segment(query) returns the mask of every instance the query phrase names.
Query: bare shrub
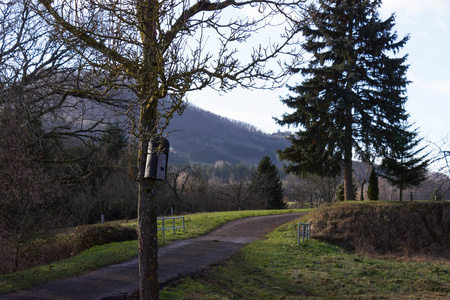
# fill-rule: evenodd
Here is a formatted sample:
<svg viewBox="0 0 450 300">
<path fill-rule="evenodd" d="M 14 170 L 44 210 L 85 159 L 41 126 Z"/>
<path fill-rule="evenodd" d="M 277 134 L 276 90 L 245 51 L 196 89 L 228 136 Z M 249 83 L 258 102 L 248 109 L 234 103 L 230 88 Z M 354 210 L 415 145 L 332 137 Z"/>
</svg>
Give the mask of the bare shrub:
<svg viewBox="0 0 450 300">
<path fill-rule="evenodd" d="M 2 267 L 14 271 L 18 269 L 23 256 L 27 255 L 30 242 L 44 235 L 46 230 L 56 227 L 61 221 L 62 212 L 58 196 L 61 194 L 61 187 L 52 177 L 45 173 L 43 169 L 35 160 L 39 153 L 34 145 L 35 141 L 29 129 L 18 121 L 10 111 L 4 109 L 0 114 L 0 239 L 0 247 L 2 258 Z M 9 253 L 3 257 L 4 252 Z"/>
</svg>

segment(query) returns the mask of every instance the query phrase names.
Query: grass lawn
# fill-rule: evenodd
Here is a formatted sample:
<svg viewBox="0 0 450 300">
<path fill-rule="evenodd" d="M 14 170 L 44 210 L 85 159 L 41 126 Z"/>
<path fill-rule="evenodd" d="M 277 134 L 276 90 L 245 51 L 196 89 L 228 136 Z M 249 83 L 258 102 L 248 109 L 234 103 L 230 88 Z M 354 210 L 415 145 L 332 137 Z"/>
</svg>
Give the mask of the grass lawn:
<svg viewBox="0 0 450 300">
<path fill-rule="evenodd" d="M 131 259 L 137 256 L 138 245 L 137 241 L 127 241 L 129 242 L 114 243 L 93 247 L 80 253 L 72 258 L 56 262 L 48 265 L 10 274 L 0 275 L 0 295 L 10 292 L 21 290 L 47 282 L 55 280 L 67 278 L 82 274 L 102 267 L 126 261 Z M 163 233 L 159 232 L 160 236 L 159 243 L 162 246 L 176 239 L 188 239 L 203 235 L 212 230 L 229 221 L 240 218 L 252 216 L 276 214 L 283 213 L 307 211 L 296 209 L 294 210 L 271 210 L 241 211 L 206 213 L 199 213 L 185 216 L 185 221 L 186 231 L 177 230 L 177 234 L 173 236 L 171 231 L 166 232 L 166 239 L 161 238 Z M 136 221 L 120 224 L 124 226 L 137 226 Z"/>
<path fill-rule="evenodd" d="M 393 260 L 370 258 L 354 254 L 332 245 L 314 239 L 298 246 L 296 237 L 297 223 L 291 223 L 281 227 L 269 235 L 269 239 L 253 243 L 245 247 L 240 255 L 235 257 L 225 265 L 216 267 L 203 276 L 185 279 L 161 291 L 161 299 L 450 299 L 450 262 L 404 262 Z"/>
</svg>

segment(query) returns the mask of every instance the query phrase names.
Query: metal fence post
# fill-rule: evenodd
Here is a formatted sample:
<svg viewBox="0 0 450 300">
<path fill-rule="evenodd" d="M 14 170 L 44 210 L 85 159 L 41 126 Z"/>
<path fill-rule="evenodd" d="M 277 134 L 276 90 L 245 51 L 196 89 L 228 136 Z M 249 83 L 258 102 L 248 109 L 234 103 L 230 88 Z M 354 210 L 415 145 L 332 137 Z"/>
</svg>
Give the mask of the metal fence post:
<svg viewBox="0 0 450 300">
<path fill-rule="evenodd" d="M 177 234 L 176 233 L 176 229 L 183 229 L 183 232 L 185 232 L 185 220 L 184 216 L 180 216 L 182 217 L 173 217 L 161 218 L 157 218 L 158 222 L 160 220 L 162 223 L 162 228 L 159 228 L 156 230 L 164 232 L 163 233 L 163 238 L 165 238 L 165 230 L 169 230 L 172 229 L 173 231 L 173 235 Z M 170 227 L 170 225 L 166 228 L 165 224 L 165 220 L 172 220 L 172 227 Z M 175 221 L 176 223 L 176 219 L 182 219 L 182 226 L 176 226 Z"/>
<path fill-rule="evenodd" d="M 173 230 L 173 234 L 175 237 L 175 218 L 172 219 L 173 223 L 172 221 L 173 225 L 172 226 Z"/>
<path fill-rule="evenodd" d="M 309 223 L 298 223 L 298 245 L 300 245 L 300 237 L 302 237 L 302 242 L 307 241 L 310 239 L 311 224 Z"/>
</svg>

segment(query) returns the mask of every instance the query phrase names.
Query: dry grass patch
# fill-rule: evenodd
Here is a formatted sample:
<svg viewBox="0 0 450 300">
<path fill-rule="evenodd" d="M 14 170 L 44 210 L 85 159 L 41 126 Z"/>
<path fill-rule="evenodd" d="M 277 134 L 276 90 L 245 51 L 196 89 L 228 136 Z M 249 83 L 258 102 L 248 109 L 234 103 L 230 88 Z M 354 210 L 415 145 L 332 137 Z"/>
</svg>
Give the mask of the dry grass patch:
<svg viewBox="0 0 450 300">
<path fill-rule="evenodd" d="M 418 259 L 422 258 L 441 259 L 446 260 L 450 259 L 450 202 L 410 202 L 406 203 L 396 202 L 367 202 L 361 203 L 351 202 L 333 205 L 323 206 L 309 215 L 309 219 L 312 224 L 313 235 L 317 238 L 344 246 L 361 254 L 376 255 L 388 255 L 397 257 L 412 258 Z"/>
</svg>

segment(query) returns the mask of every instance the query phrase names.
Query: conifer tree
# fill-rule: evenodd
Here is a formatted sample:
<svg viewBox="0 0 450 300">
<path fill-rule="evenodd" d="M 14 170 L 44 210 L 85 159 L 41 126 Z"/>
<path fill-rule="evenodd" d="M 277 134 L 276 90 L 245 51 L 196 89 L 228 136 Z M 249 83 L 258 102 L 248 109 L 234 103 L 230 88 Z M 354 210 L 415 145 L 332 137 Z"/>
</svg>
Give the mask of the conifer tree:
<svg viewBox="0 0 450 300">
<path fill-rule="evenodd" d="M 256 195 L 260 200 L 263 205 L 268 209 L 281 209 L 286 207 L 283 201 L 283 194 L 282 183 L 276 166 L 271 160 L 268 156 L 264 156 L 258 165 L 256 172 L 252 174 L 251 184 L 254 191 Z"/>
<path fill-rule="evenodd" d="M 344 185 L 343 183 L 341 184 L 337 187 L 336 194 L 336 201 L 341 202 L 339 201 L 344 201 Z"/>
<path fill-rule="evenodd" d="M 443 200 L 442 194 L 440 188 L 436 188 L 430 198 L 430 200 L 435 201 L 439 201 Z"/>
<path fill-rule="evenodd" d="M 419 185 L 427 179 L 426 173 L 429 162 L 426 158 L 427 155 L 420 156 L 420 153 L 425 149 L 423 148 L 416 149 L 422 139 L 417 139 L 418 134 L 417 131 L 407 132 L 403 135 L 398 137 L 398 140 L 384 158 L 381 167 L 381 175 L 389 181 L 392 185 L 397 187 L 400 193 L 399 200 L 403 201 L 403 191 L 408 188 Z"/>
<path fill-rule="evenodd" d="M 369 184 L 368 188 L 367 193 L 369 200 L 379 200 L 379 196 L 378 179 L 376 171 L 374 167 L 373 167 L 369 177 Z"/>
<path fill-rule="evenodd" d="M 352 159 L 356 156 L 365 161 L 384 154 L 404 129 L 400 126 L 409 117 L 405 110 L 407 80 L 405 75 L 407 70 L 406 56 L 396 56 L 397 52 L 404 46 L 409 37 L 398 40 L 397 35 L 393 30 L 395 18 L 393 14 L 386 20 L 380 20 L 378 11 L 381 1 L 373 0 L 320 0 L 317 5 L 312 5 L 309 10 L 309 21 L 302 28 L 305 39 L 304 49 L 312 55 L 308 65 L 298 70 L 304 79 L 300 85 L 289 88 L 295 95 L 282 100 L 289 108 L 294 109 L 294 113 L 287 113 L 277 120 L 280 125 L 293 125 L 300 130 L 288 138 L 292 145 L 279 152 L 280 158 L 288 162 L 287 171 L 302 175 L 309 173 L 315 173 L 320 175 L 335 176 L 343 171 L 344 178 L 345 200 L 352 199 Z"/>
</svg>

